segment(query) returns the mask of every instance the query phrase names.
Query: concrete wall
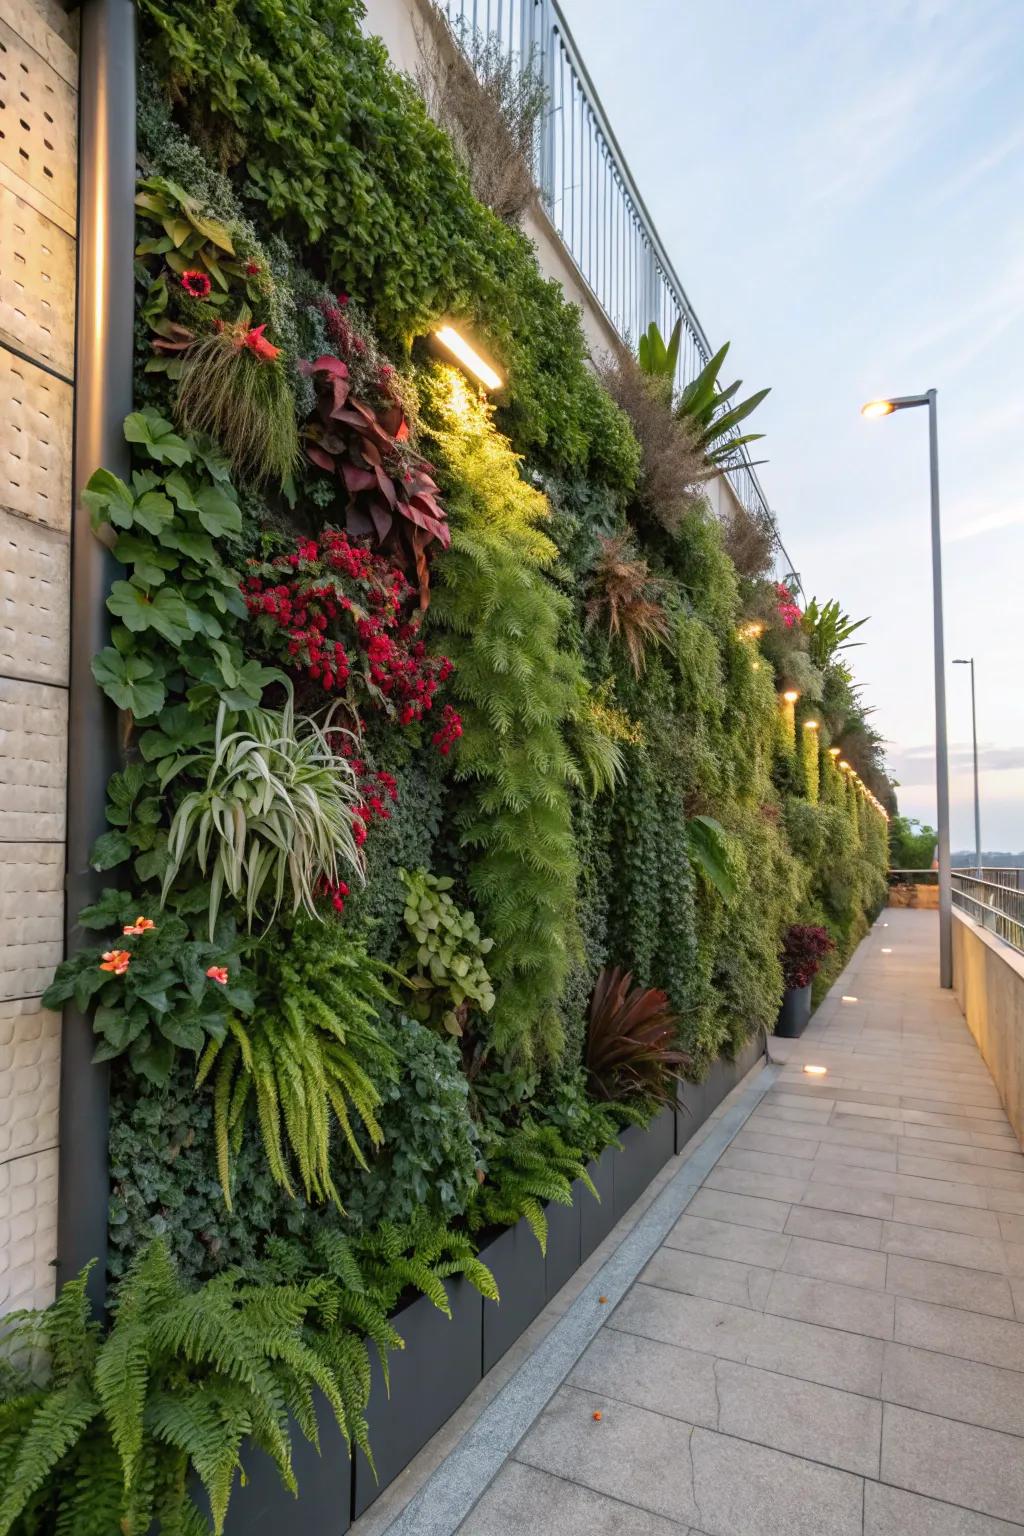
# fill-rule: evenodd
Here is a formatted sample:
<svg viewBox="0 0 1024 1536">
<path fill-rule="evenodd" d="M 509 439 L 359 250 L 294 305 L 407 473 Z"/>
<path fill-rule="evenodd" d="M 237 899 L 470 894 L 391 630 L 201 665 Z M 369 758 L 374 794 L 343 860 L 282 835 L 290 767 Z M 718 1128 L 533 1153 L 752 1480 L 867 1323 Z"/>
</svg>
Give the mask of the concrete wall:
<svg viewBox="0 0 1024 1536">
<path fill-rule="evenodd" d="M 0 946 L 0 1310 L 46 1303 L 54 1297 L 60 1018 L 39 1006 L 39 998 L 63 952 L 72 429 L 76 268 L 77 145 L 77 57 L 75 28 L 55 0 L 4 0 L 0 8 L 0 564 Z"/>
<path fill-rule="evenodd" d="M 1019 1141 L 1024 1147 L 1024 957 L 964 915 L 954 909 L 953 930 L 954 989 L 968 1025 L 991 1072 L 1006 1111 Z"/>
</svg>

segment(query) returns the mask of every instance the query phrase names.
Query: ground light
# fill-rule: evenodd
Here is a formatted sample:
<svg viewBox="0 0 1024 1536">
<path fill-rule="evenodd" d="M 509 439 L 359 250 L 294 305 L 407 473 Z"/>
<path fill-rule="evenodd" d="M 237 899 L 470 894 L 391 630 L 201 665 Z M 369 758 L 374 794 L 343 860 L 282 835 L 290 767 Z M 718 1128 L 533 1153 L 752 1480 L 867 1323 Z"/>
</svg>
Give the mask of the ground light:
<svg viewBox="0 0 1024 1536">
<path fill-rule="evenodd" d="M 823 1076 L 827 1074 L 828 1068 L 822 1065 L 812 1064 L 805 1064 L 803 1067 L 803 1072 L 808 1075 L 815 1076 Z"/>
<path fill-rule="evenodd" d="M 800 696 L 799 692 L 790 688 L 783 693 L 783 698 L 786 703 L 791 704 L 795 704 L 798 700 Z"/>
<path fill-rule="evenodd" d="M 487 390 L 497 390 L 503 387 L 504 381 L 494 368 L 470 343 L 460 332 L 450 325 L 443 325 L 433 332 L 434 339 L 455 361 Z"/>
<path fill-rule="evenodd" d="M 850 995 L 842 995 L 841 1001 L 845 1003 L 856 1003 L 860 1000 L 856 996 Z"/>
<path fill-rule="evenodd" d="M 810 719 L 803 722 L 803 728 L 806 730 L 817 730 L 819 727 L 819 722 L 814 719 Z"/>
</svg>

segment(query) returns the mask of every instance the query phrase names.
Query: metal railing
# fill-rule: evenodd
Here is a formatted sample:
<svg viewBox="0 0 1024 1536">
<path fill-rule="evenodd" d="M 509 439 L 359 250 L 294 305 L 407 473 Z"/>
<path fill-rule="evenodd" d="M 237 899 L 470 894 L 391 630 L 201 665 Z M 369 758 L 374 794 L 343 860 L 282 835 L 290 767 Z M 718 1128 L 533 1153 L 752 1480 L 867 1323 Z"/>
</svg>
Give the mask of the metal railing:
<svg viewBox="0 0 1024 1536">
<path fill-rule="evenodd" d="M 954 906 L 1019 952 L 1024 952 L 1024 871 L 1016 868 L 1001 869 L 953 869 L 952 874 L 952 898 Z"/>
<path fill-rule="evenodd" d="M 694 379 L 712 355 L 711 347 L 643 202 L 556 0 L 434 0 L 459 39 L 495 38 L 508 56 L 539 75 L 548 101 L 537 145 L 535 176 L 546 212 L 582 278 L 619 336 L 633 347 L 653 320 L 666 338 L 679 318 L 683 319 L 676 382 L 680 388 Z M 739 501 L 750 513 L 768 520 L 782 556 L 796 572 L 744 445 L 726 475 Z"/>
</svg>

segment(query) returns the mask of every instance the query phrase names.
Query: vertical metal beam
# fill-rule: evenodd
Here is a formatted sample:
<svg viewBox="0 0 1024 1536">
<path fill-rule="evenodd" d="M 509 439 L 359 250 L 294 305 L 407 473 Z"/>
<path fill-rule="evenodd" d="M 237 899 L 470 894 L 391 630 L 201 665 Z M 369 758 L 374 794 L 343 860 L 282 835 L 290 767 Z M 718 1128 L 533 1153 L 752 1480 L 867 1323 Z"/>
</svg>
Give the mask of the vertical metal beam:
<svg viewBox="0 0 1024 1536">
<path fill-rule="evenodd" d="M 928 406 L 933 599 L 936 738 L 936 781 L 938 836 L 940 953 L 940 987 L 952 988 L 952 895 L 950 851 L 948 752 L 945 679 L 941 536 L 938 460 L 937 393 L 934 388 L 927 391 Z"/>
<path fill-rule="evenodd" d="M 115 565 L 107 549 L 92 533 L 80 500 L 81 489 L 96 467 L 105 466 L 125 477 L 129 466 L 121 422 L 132 407 L 133 282 L 135 149 L 135 15 L 132 0 L 83 0 L 80 32 L 78 254 L 71 572 L 68 823 L 65 942 L 69 955 L 83 944 L 77 913 L 97 896 L 103 882 L 89 867 L 90 846 L 105 826 L 106 781 L 118 765 L 117 714 L 92 680 L 90 662 L 110 637 L 105 602 Z M 93 1035 L 88 1018 L 68 1004 L 62 1030 L 57 1266 L 60 1283 L 75 1275 L 90 1259 L 98 1260 L 90 1278 L 90 1299 L 100 1309 L 105 1288 L 108 1187 L 108 1079 L 106 1067 L 92 1065 Z"/>
<path fill-rule="evenodd" d="M 973 770 L 975 837 L 976 864 L 980 878 L 982 865 L 982 851 L 980 809 L 980 796 L 975 683 L 975 662 L 972 655 L 970 662 L 972 720 Z"/>
</svg>

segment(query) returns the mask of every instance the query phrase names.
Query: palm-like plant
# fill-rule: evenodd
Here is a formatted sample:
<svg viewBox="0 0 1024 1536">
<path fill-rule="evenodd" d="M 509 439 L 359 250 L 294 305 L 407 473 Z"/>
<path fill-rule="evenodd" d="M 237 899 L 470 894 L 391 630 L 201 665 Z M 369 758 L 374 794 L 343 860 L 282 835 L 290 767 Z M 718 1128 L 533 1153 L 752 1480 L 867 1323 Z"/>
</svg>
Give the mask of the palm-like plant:
<svg viewBox="0 0 1024 1536">
<path fill-rule="evenodd" d="M 809 653 L 813 662 L 820 668 L 826 667 L 835 655 L 840 651 L 863 643 L 851 641 L 850 636 L 869 619 L 854 621 L 841 609 L 838 600 L 832 600 L 820 605 L 815 596 L 806 607 L 802 616 L 801 625 L 809 641 Z"/>
<path fill-rule="evenodd" d="M 724 389 L 719 387 L 718 378 L 730 345 L 726 343 L 709 361 L 697 377 L 682 390 L 675 408 L 675 415 L 690 426 L 696 444 L 702 451 L 708 464 L 720 468 L 728 467 L 733 461 L 739 448 L 762 437 L 760 433 L 736 435 L 735 430 L 756 408 L 771 390 L 765 388 L 732 407 L 729 403 L 741 388 L 742 381 L 737 380 Z M 681 337 L 682 321 L 680 317 L 666 343 L 654 321 L 639 342 L 638 361 L 643 373 L 655 380 L 671 400 Z"/>
<path fill-rule="evenodd" d="M 620 640 L 626 649 L 634 674 L 639 678 L 644 668 L 646 647 L 652 643 L 663 643 L 669 636 L 669 617 L 661 601 L 664 583 L 652 575 L 647 562 L 632 551 L 624 534 L 600 539 L 600 552 L 593 567 L 591 595 L 586 606 L 586 624 L 589 629 L 601 619 L 605 620 L 610 638 Z"/>
<path fill-rule="evenodd" d="M 223 703 L 219 710 L 211 749 L 169 759 L 160 776 L 164 788 L 183 772 L 203 779 L 203 787 L 186 794 L 175 812 L 168 835 L 168 861 L 163 888 L 164 900 L 181 870 L 192 863 L 209 879 L 209 930 L 212 938 L 222 897 L 225 890 L 245 910 L 250 928 L 261 905 L 269 903 L 268 922 L 290 891 L 291 909 L 315 915 L 315 899 L 325 883 L 336 887 L 347 870 L 363 879 L 363 862 L 353 827 L 360 797 L 353 769 L 333 748 L 324 727 L 312 718 L 296 719 L 290 692 L 282 713 L 261 709 L 240 712 L 236 729 L 226 730 L 229 716 Z"/>
<path fill-rule="evenodd" d="M 598 977 L 591 998 L 586 1039 L 585 1064 L 594 1094 L 605 1099 L 618 1099 L 640 1094 L 661 1104 L 669 1099 L 669 1084 L 680 1077 L 690 1058 L 676 1043 L 679 1018 L 671 1011 L 666 994 L 658 989 L 634 987 L 632 973 L 617 967 L 604 967 Z"/>
</svg>

